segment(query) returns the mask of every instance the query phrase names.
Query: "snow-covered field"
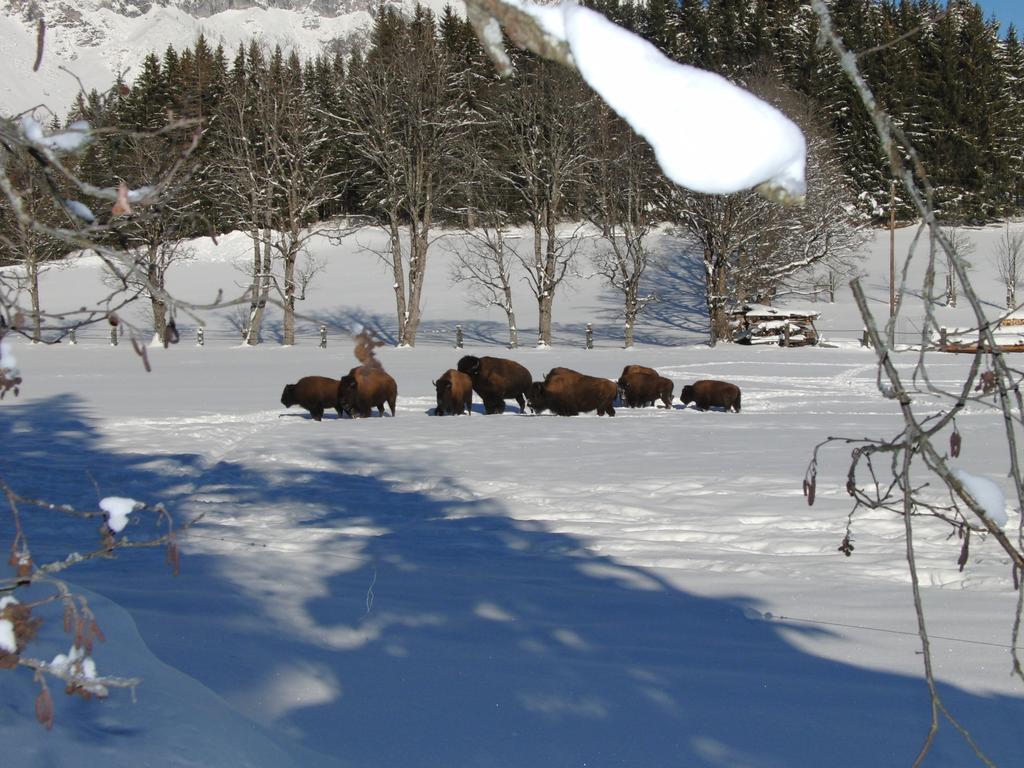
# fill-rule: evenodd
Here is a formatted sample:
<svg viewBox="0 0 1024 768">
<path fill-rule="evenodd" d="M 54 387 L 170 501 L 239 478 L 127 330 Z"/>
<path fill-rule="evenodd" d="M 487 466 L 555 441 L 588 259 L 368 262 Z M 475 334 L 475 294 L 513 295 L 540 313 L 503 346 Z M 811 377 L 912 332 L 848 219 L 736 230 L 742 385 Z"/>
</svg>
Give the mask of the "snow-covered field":
<svg viewBox="0 0 1024 768">
<path fill-rule="evenodd" d="M 149 351 L 154 370 L 147 374 L 130 346 L 83 333 L 77 345 L 14 346 L 24 382 L 19 398 L 0 401 L 1 474 L 21 493 L 93 509 L 100 497 L 115 495 L 166 504 L 179 518 L 206 514 L 185 542 L 181 576 L 169 576 L 160 551 L 138 551 L 71 569 L 69 579 L 88 593 L 107 640 L 95 653 L 101 673 L 145 678 L 136 700 L 118 691 L 102 703 L 57 696 L 56 726 L 48 733 L 35 723 L 31 675 L 3 672 L 0 729 L 4 765 L 275 766 L 430 766 L 434 767 L 910 766 L 925 737 L 930 716 L 898 518 L 868 514 L 856 523 L 853 557 L 838 553 L 850 504 L 844 489 L 849 450 L 836 447 L 821 454 L 816 504 L 808 508 L 800 487 L 813 447 L 828 436 L 883 436 L 898 431 L 896 410 L 876 391 L 873 353 L 857 346 L 860 326 L 845 288 L 836 304 L 815 304 L 831 347 L 704 347 L 696 266 L 682 258 L 654 275 L 664 299 L 638 331 L 639 346 L 622 351 L 612 297 L 592 278 L 555 301 L 556 343 L 550 350 L 529 347 L 536 312 L 518 295 L 523 349 L 506 350 L 502 316 L 472 306 L 447 280 L 445 239 L 433 251 L 422 340 L 415 349 L 380 348 L 378 355 L 399 386 L 397 417 L 313 422 L 305 412 L 280 407 L 281 388 L 305 374 L 339 375 L 357 363 L 343 331 L 365 325 L 388 337 L 394 327 L 390 280 L 367 246 L 376 236 L 366 231 L 344 246 L 317 246 L 327 265 L 303 310 L 310 318 L 300 344 L 286 349 L 274 343 L 276 316 L 259 348 L 238 347 L 232 310 L 213 316 L 205 347 L 183 319 L 180 345 Z M 1016 599 L 1008 562 L 993 540 L 974 541 L 966 571 L 957 571 L 958 546 L 939 526 L 921 522 L 917 540 L 936 664 L 945 700 L 996 765 L 1020 765 L 1024 685 L 1010 676 L 1010 627 Z M 724 378 L 743 387 L 743 413 L 621 408 L 614 417 L 503 414 L 434 418 L 432 381 L 466 353 L 513 357 L 539 377 L 556 364 L 615 379 L 625 363 L 649 364 L 681 386 L 699 378 Z M 244 280 L 231 263 L 247 254 L 244 238 L 226 237 L 171 273 L 175 292 L 200 300 Z M 958 421 L 965 442 L 959 467 L 1009 488 L 994 415 L 977 408 Z M 32 511 L 27 528 L 38 560 L 92 547 L 96 528 Z M 48 272 L 43 305 L 74 306 L 102 291 L 94 263 Z M 972 262 L 987 299 L 1003 296 L 988 259 L 999 229 L 969 231 L 977 246 Z M 926 765 L 958 767 L 977 761 L 945 722 Z M 887 302 L 887 236 L 882 233 L 865 265 L 868 287 L 880 308 Z M 932 379 L 953 384 L 967 365 L 963 356 L 933 356 Z M 33 649 L 43 659 L 68 649 L 57 617 Z M 586 322 L 594 323 L 595 350 L 582 348 Z M 455 323 L 464 325 L 466 350 L 453 348 Z M 318 324 L 330 327 L 327 349 L 318 348 Z M 666 236 L 663 253 L 680 249 Z"/>
</svg>

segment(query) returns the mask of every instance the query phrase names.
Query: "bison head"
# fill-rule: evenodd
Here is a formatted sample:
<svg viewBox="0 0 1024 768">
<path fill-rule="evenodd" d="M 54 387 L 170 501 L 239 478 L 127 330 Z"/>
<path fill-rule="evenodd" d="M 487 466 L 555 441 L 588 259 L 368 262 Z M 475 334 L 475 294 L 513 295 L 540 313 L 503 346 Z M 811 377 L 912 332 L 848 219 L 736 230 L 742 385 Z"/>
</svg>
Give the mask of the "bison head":
<svg viewBox="0 0 1024 768">
<path fill-rule="evenodd" d="M 337 399 L 338 403 L 338 407 L 350 416 L 357 401 L 357 382 L 355 377 L 351 374 L 347 374 L 340 379 Z"/>
<path fill-rule="evenodd" d="M 533 382 L 527 391 L 526 396 L 527 402 L 531 410 L 535 413 L 539 413 L 547 409 L 546 394 L 545 384 L 542 382 Z"/>
<path fill-rule="evenodd" d="M 470 355 L 466 355 L 460 359 L 457 365 L 457 370 L 474 378 L 478 376 L 480 372 L 481 366 L 480 358 Z"/>
<path fill-rule="evenodd" d="M 296 404 L 298 402 L 295 397 L 295 384 L 289 384 L 284 387 L 281 398 L 281 402 L 286 408 Z"/>
<path fill-rule="evenodd" d="M 680 401 L 684 406 L 695 400 L 695 393 L 692 385 L 684 385 L 680 394 Z"/>
<path fill-rule="evenodd" d="M 436 400 L 437 404 L 435 410 L 435 415 L 444 415 L 444 410 L 451 398 L 451 394 L 452 384 L 449 378 L 443 376 L 440 380 L 433 382 L 436 389 Z"/>
</svg>

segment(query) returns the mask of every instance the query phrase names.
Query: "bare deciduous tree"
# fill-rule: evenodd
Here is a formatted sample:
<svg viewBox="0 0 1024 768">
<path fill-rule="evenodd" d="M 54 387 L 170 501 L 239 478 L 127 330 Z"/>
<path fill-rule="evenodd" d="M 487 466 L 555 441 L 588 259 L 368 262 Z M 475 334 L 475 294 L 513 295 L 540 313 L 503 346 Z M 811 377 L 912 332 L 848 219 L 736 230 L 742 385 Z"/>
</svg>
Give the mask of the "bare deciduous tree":
<svg viewBox="0 0 1024 768">
<path fill-rule="evenodd" d="M 240 208 L 246 211 L 246 222 L 240 222 L 250 233 L 253 245 L 249 314 L 245 327 L 247 344 L 258 344 L 264 313 L 269 302 L 279 304 L 283 312 L 282 342 L 288 346 L 295 343 L 296 301 L 303 299 L 306 287 L 316 273 L 316 265 L 308 261 L 304 267 L 299 264 L 310 239 L 321 234 L 312 224 L 323 206 L 343 196 L 339 173 L 321 160 L 319 153 L 325 145 L 336 138 L 320 115 L 312 111 L 301 84 L 301 65 L 294 52 L 286 60 L 278 47 L 267 61 L 264 52 L 254 45 L 249 47 L 246 78 L 236 73 L 238 87 L 232 89 L 220 115 L 229 158 L 224 181 L 227 193 L 240 202 Z M 280 273 L 275 272 L 274 263 L 280 263 Z"/>
<path fill-rule="evenodd" d="M 959 543 L 958 563 L 965 568 L 973 533 L 991 537 L 1008 557 L 1018 595 L 1011 624 L 1011 672 L 1024 681 L 1019 646 L 1024 600 L 1020 582 L 1024 569 L 1024 519 L 1014 535 L 1004 529 L 996 518 L 1004 513 L 980 497 L 976 479 L 951 464 L 964 446 L 955 418 L 968 407 L 991 410 L 1004 429 L 999 443 L 1005 448 L 1006 469 L 1018 511 L 1024 507 L 1024 487 L 1019 446 L 1024 426 L 1024 398 L 1020 393 L 1021 373 L 1013 369 L 1000 351 L 984 305 L 971 284 L 967 266 L 949 232 L 942 227 L 932 203 L 933 192 L 925 166 L 905 134 L 879 105 L 858 68 L 858 59 L 847 48 L 833 27 L 831 14 L 825 0 L 811 0 L 823 34 L 871 116 L 884 157 L 889 159 L 892 176 L 900 183 L 919 216 L 930 247 L 921 292 L 925 315 L 920 346 L 909 375 L 898 367 L 893 348 L 887 341 L 905 303 L 901 301 L 885 332 L 880 330 L 858 279 L 850 284 L 878 358 L 878 386 L 881 396 L 898 404 L 903 426 L 891 439 L 829 439 L 819 446 L 805 476 L 804 489 L 810 503 L 814 501 L 818 449 L 834 442 L 854 446 L 845 489 L 855 501 L 849 520 L 862 508 L 890 510 L 902 518 L 905 534 L 905 556 L 909 570 L 932 718 L 915 766 L 924 762 L 943 718 L 966 740 L 982 764 L 993 765 L 954 713 L 949 710 L 937 685 L 915 554 L 914 529 L 916 518 L 927 515 L 949 524 Z M 929 341 L 939 327 L 933 310 L 941 303 L 934 285 L 939 263 L 943 258 L 962 291 L 978 329 L 978 346 L 962 384 L 948 388 L 933 380 L 928 371 Z M 903 266 L 901 295 L 906 295 L 909 255 Z M 854 551 L 849 533 L 840 547 L 848 556 Z"/>
<path fill-rule="evenodd" d="M 568 229 L 561 227 L 571 189 L 581 184 L 589 160 L 584 133 L 575 121 L 563 119 L 565 114 L 578 114 L 588 110 L 592 96 L 574 73 L 542 61 L 525 61 L 517 80 L 504 82 L 499 97 L 488 109 L 487 117 L 493 123 L 496 140 L 504 151 L 489 164 L 490 183 L 498 183 L 517 196 L 533 231 L 532 253 L 518 255 L 538 308 L 538 345 L 551 345 L 553 310 L 556 292 L 570 274 L 579 244 L 580 228 Z"/>
<path fill-rule="evenodd" d="M 511 243 L 499 215 L 484 216 L 476 209 L 475 220 L 478 226 L 466 231 L 467 240 L 465 250 L 459 250 L 454 253 L 455 258 L 451 266 L 450 279 L 453 284 L 467 284 L 472 303 L 482 308 L 497 307 L 504 313 L 508 324 L 510 348 L 518 348 L 518 331 L 512 298 L 512 267 L 520 260 L 515 245 Z"/>
<path fill-rule="evenodd" d="M 355 155 L 365 163 L 366 171 L 355 183 L 363 185 L 371 209 L 389 233 L 389 247 L 383 255 L 391 270 L 396 301 L 399 346 L 414 346 L 421 319 L 421 299 L 437 206 L 456 181 L 451 171 L 456 165 L 454 153 L 467 129 L 467 120 L 458 104 L 460 89 L 446 48 L 438 41 L 433 14 L 419 7 L 412 21 L 402 21 L 390 7 L 376 21 L 374 46 L 363 60 L 356 60 L 350 70 L 343 119 L 344 131 Z"/>
<path fill-rule="evenodd" d="M 959 261 L 959 267 L 965 271 L 971 268 L 971 264 L 966 258 L 974 252 L 974 246 L 970 239 L 957 226 L 943 227 L 943 234 L 950 247 L 945 253 L 946 268 L 945 289 L 945 304 L 956 308 L 958 297 L 957 266 L 953 265 L 955 261 Z"/>
<path fill-rule="evenodd" d="M 995 262 L 998 272 L 1006 287 L 1006 306 L 1011 309 L 1017 307 L 1017 291 L 1024 276 L 1024 231 L 1011 231 L 1008 223 L 996 245 Z"/>
<path fill-rule="evenodd" d="M 31 221 L 48 221 L 53 223 L 66 215 L 56 206 L 36 163 L 29 158 L 10 153 L 7 164 L 7 172 L 22 203 L 27 218 L 14 216 L 8 201 L 0 198 L 0 239 L 4 252 L 3 261 L 8 265 L 17 265 L 21 269 L 0 271 L 0 289 L 5 294 L 15 296 L 27 291 L 29 299 L 28 316 L 31 340 L 41 342 L 43 322 L 40 292 L 40 277 L 68 248 L 62 241 L 35 230 L 31 225 Z"/>
<path fill-rule="evenodd" d="M 657 216 L 664 211 L 666 186 L 648 145 L 602 103 L 598 102 L 594 109 L 594 161 L 591 165 L 589 182 L 590 201 L 587 212 L 588 218 L 601 231 L 601 240 L 593 258 L 596 269 L 623 298 L 624 346 L 630 349 L 634 343 L 634 331 L 637 320 L 647 306 L 659 299 L 654 291 L 644 294 L 641 290 L 641 281 L 652 259 L 647 240 Z"/>
<path fill-rule="evenodd" d="M 815 124 L 811 103 L 780 87 L 776 79 L 764 75 L 751 86 L 765 99 L 784 109 L 803 129 L 808 142 L 807 170 L 808 192 L 804 205 L 794 209 L 779 206 L 747 191 L 723 197 L 691 194 L 677 194 L 674 219 L 703 252 L 711 344 L 728 337 L 728 310 L 731 305 L 750 301 L 771 303 L 781 290 L 801 290 L 801 285 L 812 279 L 816 267 L 848 272 L 867 239 L 867 221 L 855 211 L 853 194 L 843 179 L 842 170 L 831 151 L 831 142 Z"/>
</svg>

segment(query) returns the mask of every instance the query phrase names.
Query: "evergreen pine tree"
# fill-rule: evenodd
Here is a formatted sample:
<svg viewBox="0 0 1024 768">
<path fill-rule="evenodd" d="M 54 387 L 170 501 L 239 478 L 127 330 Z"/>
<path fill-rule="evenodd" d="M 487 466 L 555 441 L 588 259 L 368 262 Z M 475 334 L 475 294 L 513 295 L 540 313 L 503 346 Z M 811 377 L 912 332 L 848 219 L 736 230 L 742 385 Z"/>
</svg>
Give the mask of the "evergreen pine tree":
<svg viewBox="0 0 1024 768">
<path fill-rule="evenodd" d="M 1024 208 L 1024 44 L 1018 39 L 1016 27 L 1010 23 L 1002 49 L 1002 58 L 1005 75 L 1003 100 L 1005 101 L 1004 119 L 1007 127 L 1004 161 L 1007 169 L 1006 184 L 1007 205 L 1010 212 L 1019 214 Z"/>
</svg>

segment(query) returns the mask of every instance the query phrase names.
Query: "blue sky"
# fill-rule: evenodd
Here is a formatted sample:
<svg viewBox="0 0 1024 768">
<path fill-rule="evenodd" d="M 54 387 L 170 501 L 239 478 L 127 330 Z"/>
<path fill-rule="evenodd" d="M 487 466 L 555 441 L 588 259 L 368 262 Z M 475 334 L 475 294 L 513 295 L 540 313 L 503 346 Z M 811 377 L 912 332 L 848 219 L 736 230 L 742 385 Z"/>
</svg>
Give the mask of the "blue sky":
<svg viewBox="0 0 1024 768">
<path fill-rule="evenodd" d="M 1019 38 L 1024 28 L 1024 0 L 977 0 L 987 18 L 994 15 L 1002 24 L 1004 33 L 1010 22 L 1015 25 Z"/>
</svg>

